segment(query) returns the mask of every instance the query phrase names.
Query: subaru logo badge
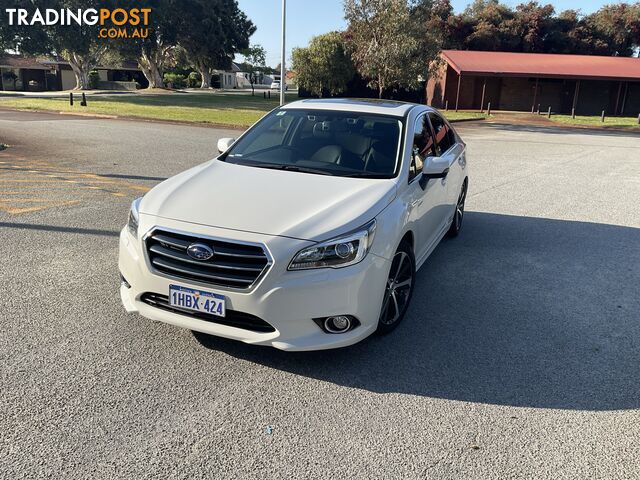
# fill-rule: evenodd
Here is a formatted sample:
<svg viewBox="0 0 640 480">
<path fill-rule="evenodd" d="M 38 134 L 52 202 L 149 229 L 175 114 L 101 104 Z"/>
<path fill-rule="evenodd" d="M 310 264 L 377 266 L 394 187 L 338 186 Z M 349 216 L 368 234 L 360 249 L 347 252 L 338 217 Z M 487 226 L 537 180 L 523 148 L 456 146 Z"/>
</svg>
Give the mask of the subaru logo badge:
<svg viewBox="0 0 640 480">
<path fill-rule="evenodd" d="M 196 260 L 202 261 L 206 261 L 213 257 L 214 253 L 213 249 L 207 245 L 199 243 L 195 243 L 190 245 L 187 249 L 187 254 L 192 258 Z"/>
</svg>

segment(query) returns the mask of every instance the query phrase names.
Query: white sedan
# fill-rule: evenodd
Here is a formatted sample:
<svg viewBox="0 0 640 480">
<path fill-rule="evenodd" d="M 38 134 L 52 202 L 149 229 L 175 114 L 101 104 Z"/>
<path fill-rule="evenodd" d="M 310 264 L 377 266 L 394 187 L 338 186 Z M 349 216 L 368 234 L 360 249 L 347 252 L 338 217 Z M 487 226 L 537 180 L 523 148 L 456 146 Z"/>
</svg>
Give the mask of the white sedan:
<svg viewBox="0 0 640 480">
<path fill-rule="evenodd" d="M 218 141 L 219 157 L 167 179 L 132 204 L 129 220 L 120 236 L 121 299 L 127 311 L 196 331 L 285 350 L 309 350 L 335 348 L 356 343 L 375 332 L 388 333 L 399 325 L 408 308 L 416 280 L 416 273 L 446 234 L 455 238 L 462 226 L 469 177 L 464 142 L 441 114 L 428 106 L 392 101 L 335 99 L 298 101 L 273 110 L 239 138 Z"/>
<path fill-rule="evenodd" d="M 280 89 L 280 81 L 273 81 L 269 89 L 279 91 Z M 285 84 L 284 88 L 286 92 L 288 89 L 288 85 Z"/>
</svg>

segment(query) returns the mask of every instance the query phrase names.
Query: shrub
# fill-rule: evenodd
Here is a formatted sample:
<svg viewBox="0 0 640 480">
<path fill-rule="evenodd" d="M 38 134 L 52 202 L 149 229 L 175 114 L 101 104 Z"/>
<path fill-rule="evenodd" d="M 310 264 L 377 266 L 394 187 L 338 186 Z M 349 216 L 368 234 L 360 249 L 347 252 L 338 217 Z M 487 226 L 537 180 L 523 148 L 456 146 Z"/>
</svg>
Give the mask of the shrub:
<svg viewBox="0 0 640 480">
<path fill-rule="evenodd" d="M 99 85 L 100 79 L 99 73 L 95 70 L 93 70 L 89 72 L 88 80 L 89 78 L 89 88 L 92 89 L 98 89 Z"/>
<path fill-rule="evenodd" d="M 164 83 L 170 88 L 184 88 L 186 85 L 186 79 L 184 75 L 173 73 L 164 73 Z"/>
<path fill-rule="evenodd" d="M 190 73 L 189 74 L 187 78 L 187 84 L 189 88 L 196 88 L 200 86 L 202 81 L 202 79 L 201 75 L 197 72 L 194 71 Z"/>
</svg>

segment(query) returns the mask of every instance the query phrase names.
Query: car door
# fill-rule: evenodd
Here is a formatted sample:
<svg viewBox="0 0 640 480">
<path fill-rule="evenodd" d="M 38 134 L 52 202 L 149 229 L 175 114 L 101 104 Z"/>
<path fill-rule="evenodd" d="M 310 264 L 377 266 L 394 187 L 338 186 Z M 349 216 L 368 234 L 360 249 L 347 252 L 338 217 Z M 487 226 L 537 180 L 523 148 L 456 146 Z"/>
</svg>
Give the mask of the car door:
<svg viewBox="0 0 640 480">
<path fill-rule="evenodd" d="M 420 181 L 423 166 L 427 157 L 437 156 L 436 145 L 426 112 L 418 116 L 413 127 L 413 142 L 410 153 L 410 166 L 408 180 L 408 199 L 409 217 L 416 223 L 415 236 L 416 234 L 415 249 L 416 262 L 419 266 L 422 260 L 429 254 L 438 238 L 441 225 L 441 218 L 443 205 L 446 201 L 446 187 L 438 180 L 432 179 L 426 182 Z"/>
<path fill-rule="evenodd" d="M 441 231 L 447 228 L 454 214 L 454 208 L 458 198 L 463 179 L 464 145 L 458 141 L 457 136 L 449 124 L 438 114 L 434 112 L 429 112 L 429 118 L 435 139 L 436 145 L 437 155 L 449 165 L 449 171 L 446 177 L 438 180 L 444 190 L 444 197 L 443 201 L 440 205 L 440 210 L 438 214 L 440 227 Z"/>
</svg>

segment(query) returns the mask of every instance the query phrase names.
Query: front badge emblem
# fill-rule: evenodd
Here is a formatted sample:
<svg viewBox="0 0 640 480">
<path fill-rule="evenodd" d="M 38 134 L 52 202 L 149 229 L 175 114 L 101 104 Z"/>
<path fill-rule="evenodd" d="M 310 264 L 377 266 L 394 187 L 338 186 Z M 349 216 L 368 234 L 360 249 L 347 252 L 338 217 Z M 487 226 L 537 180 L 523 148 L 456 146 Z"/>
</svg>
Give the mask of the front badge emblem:
<svg viewBox="0 0 640 480">
<path fill-rule="evenodd" d="M 187 249 L 187 254 L 192 258 L 196 260 L 202 261 L 206 261 L 213 257 L 214 253 L 213 249 L 207 245 L 199 243 L 195 243 L 190 245 Z"/>
</svg>

